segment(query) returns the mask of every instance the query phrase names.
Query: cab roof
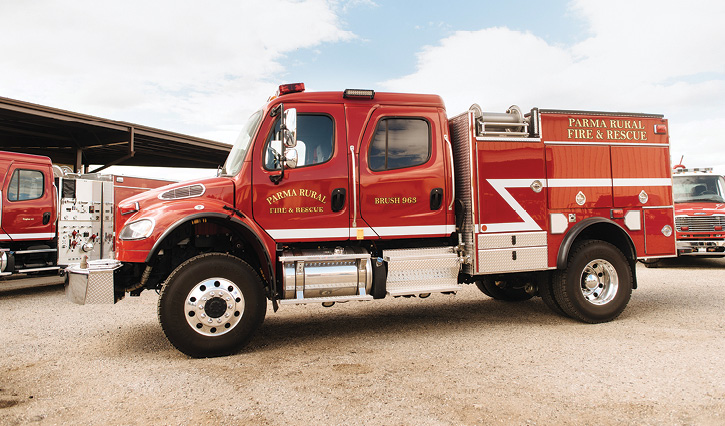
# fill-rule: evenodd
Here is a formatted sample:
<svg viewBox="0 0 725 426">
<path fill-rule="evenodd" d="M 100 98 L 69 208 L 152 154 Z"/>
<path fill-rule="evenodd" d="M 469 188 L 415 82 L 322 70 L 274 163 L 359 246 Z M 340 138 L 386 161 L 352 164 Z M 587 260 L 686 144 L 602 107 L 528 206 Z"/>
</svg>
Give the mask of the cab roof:
<svg viewBox="0 0 725 426">
<path fill-rule="evenodd" d="M 432 107 L 445 109 L 445 105 L 442 98 L 438 95 L 426 94 L 397 93 L 387 92 L 375 92 L 373 98 L 367 97 L 344 97 L 344 92 L 307 92 L 306 91 L 280 95 L 271 101 L 269 105 L 274 105 L 280 102 L 321 103 L 342 103 L 352 105 L 396 105 L 415 106 Z"/>
</svg>

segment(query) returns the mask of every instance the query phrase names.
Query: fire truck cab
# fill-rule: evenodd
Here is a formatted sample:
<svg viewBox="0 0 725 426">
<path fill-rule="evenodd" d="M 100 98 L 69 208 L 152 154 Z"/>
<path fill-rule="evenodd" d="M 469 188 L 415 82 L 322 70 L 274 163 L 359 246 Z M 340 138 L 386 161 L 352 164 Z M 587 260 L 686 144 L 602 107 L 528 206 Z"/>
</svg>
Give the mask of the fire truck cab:
<svg viewBox="0 0 725 426">
<path fill-rule="evenodd" d="M 120 263 L 113 273 L 113 288 L 103 290 L 114 302 L 147 289 L 160 290 L 159 317 L 164 332 L 175 348 L 194 357 L 215 356 L 233 353 L 247 343 L 264 318 L 268 299 L 276 312 L 280 305 L 365 301 L 398 296 L 426 298 L 433 293 L 453 293 L 472 283 L 494 299 L 517 301 L 539 296 L 556 312 L 590 324 L 612 320 L 624 310 L 636 285 L 634 264 L 640 258 L 675 255 L 667 122 L 661 115 L 532 109 L 526 113 L 514 105 L 502 113 L 486 113 L 476 105 L 449 120 L 440 96 L 353 90 L 311 93 L 300 84 L 280 86 L 280 93 L 249 118 L 218 177 L 162 187 L 119 203 L 118 214 L 124 218 L 118 233 L 117 256 Z M 91 266 L 75 284 L 91 294 L 94 272 Z"/>
<path fill-rule="evenodd" d="M 51 160 L 46 157 L 14 153 L 0 153 L 0 276 L 9 275 L 14 271 L 29 273 L 60 269 L 54 265 L 57 255 L 56 242 L 57 192 L 54 183 L 54 175 Z"/>
<path fill-rule="evenodd" d="M 712 168 L 700 168 L 688 169 L 678 165 L 674 170 L 673 177 L 673 191 L 675 207 L 675 218 L 678 255 L 720 257 L 725 256 L 725 232 L 723 228 L 725 224 L 725 179 L 721 176 L 713 173 Z"/>
</svg>

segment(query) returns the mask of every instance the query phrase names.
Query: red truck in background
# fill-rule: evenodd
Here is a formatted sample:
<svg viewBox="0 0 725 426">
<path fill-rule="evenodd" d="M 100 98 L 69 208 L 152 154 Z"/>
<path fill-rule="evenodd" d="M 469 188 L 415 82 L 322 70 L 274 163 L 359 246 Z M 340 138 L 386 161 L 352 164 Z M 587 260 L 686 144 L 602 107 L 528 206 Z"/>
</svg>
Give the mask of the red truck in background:
<svg viewBox="0 0 725 426">
<path fill-rule="evenodd" d="M 53 165 L 48 157 L 11 152 L 0 152 L 0 289 L 11 279 L 57 274 L 67 265 L 80 262 L 84 257 L 90 260 L 113 258 L 114 218 L 115 200 L 121 200 L 149 189 L 168 184 L 169 180 L 163 180 L 92 174 L 74 174 Z"/>
<path fill-rule="evenodd" d="M 673 191 L 675 206 L 675 220 L 678 255 L 689 256 L 705 256 L 720 257 L 725 256 L 725 192 L 725 179 L 721 176 L 713 173 L 712 168 L 700 168 L 688 169 L 683 166 L 679 165 L 674 168 L 673 179 Z"/>
<path fill-rule="evenodd" d="M 377 93 L 371 90 L 347 90 L 343 92 L 305 92 L 302 84 L 280 86 L 279 94 L 249 118 L 218 177 L 157 188 L 121 202 L 116 211 L 125 221 L 117 233 L 117 266 L 71 271 L 68 293 L 99 294 L 113 302 L 149 289 L 159 290 L 158 315 L 167 338 L 180 351 L 196 358 L 234 353 L 246 344 L 264 319 L 268 300 L 276 312 L 280 305 L 376 300 L 390 296 L 427 297 L 432 293 L 454 293 L 467 284 L 474 284 L 484 293 L 496 299 L 515 301 L 540 296 L 554 312 L 591 324 L 615 319 L 625 308 L 636 285 L 635 266 L 638 259 L 675 256 L 674 217 L 667 122 L 661 115 L 542 109 L 535 108 L 524 114 L 516 105 L 503 113 L 487 113 L 475 104 L 466 112 L 448 119 L 442 98 L 436 95 Z"/>
</svg>

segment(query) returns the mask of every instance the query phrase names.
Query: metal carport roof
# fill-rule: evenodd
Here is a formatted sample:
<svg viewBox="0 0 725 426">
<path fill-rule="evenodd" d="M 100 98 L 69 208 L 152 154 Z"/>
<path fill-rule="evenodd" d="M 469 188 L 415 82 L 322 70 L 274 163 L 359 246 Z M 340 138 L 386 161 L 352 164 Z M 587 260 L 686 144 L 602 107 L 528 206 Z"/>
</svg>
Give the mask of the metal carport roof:
<svg viewBox="0 0 725 426">
<path fill-rule="evenodd" d="M 49 156 L 54 163 L 75 166 L 76 171 L 82 171 L 82 166 L 101 165 L 94 172 L 112 165 L 200 168 L 214 168 L 223 163 L 232 145 L 135 124 L 106 119 L 12 99 L 0 97 L 0 150 Z"/>
</svg>

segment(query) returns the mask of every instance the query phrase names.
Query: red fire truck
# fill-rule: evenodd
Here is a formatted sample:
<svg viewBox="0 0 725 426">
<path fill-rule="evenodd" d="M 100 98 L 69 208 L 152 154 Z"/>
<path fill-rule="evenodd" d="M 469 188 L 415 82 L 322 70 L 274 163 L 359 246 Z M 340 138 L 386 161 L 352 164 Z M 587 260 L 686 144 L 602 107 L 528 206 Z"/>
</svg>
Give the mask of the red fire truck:
<svg viewBox="0 0 725 426">
<path fill-rule="evenodd" d="M 711 168 L 701 168 L 688 169 L 681 165 L 677 165 L 674 170 L 673 179 L 673 190 L 675 206 L 675 218 L 678 255 L 720 257 L 725 256 L 725 232 L 723 228 L 725 224 L 725 179 L 721 176 L 713 173 Z"/>
<path fill-rule="evenodd" d="M 53 274 L 57 275 L 61 268 L 85 258 L 92 260 L 113 257 L 114 201 L 128 197 L 171 182 L 163 180 L 92 174 L 74 174 L 53 165 L 48 157 L 0 151 L 0 289 L 6 287 L 17 288 L 17 279 Z"/>
<path fill-rule="evenodd" d="M 157 313 L 167 338 L 178 350 L 195 358 L 233 353 L 246 344 L 264 319 L 268 300 L 276 312 L 280 305 L 376 300 L 390 296 L 428 297 L 431 293 L 454 293 L 470 283 L 492 298 L 513 301 L 539 296 L 556 312 L 590 324 L 613 320 L 624 310 L 636 285 L 636 259 L 675 255 L 675 245 L 667 121 L 660 115 L 533 109 L 526 114 L 514 105 L 504 113 L 487 113 L 475 104 L 464 113 L 448 119 L 442 98 L 435 95 L 379 93 L 369 90 L 308 93 L 302 84 L 280 86 L 279 94 L 249 118 L 218 177 L 159 188 L 121 202 L 117 213 L 126 219 L 118 233 L 116 270 L 81 270 L 74 291 L 105 291 L 104 299 L 114 302 L 147 289 L 161 290 Z"/>
</svg>

